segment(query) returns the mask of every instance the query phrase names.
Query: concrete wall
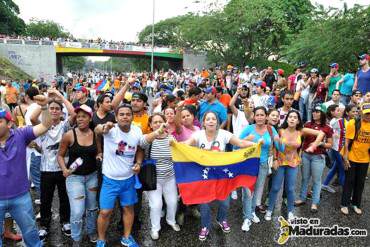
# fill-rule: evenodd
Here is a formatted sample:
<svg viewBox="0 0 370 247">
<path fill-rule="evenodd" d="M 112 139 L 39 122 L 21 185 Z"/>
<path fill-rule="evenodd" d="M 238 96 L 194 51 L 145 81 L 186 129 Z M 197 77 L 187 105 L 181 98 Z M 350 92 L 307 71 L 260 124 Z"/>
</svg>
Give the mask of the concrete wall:
<svg viewBox="0 0 370 247">
<path fill-rule="evenodd" d="M 34 45 L 12 44 L 8 44 L 0 43 L 0 56 L 6 57 L 8 59 L 16 66 L 23 70 L 25 72 L 37 79 L 44 78 L 46 82 L 50 82 L 56 74 L 56 53 L 53 45 Z"/>
<path fill-rule="evenodd" d="M 207 61 L 207 57 L 206 54 L 200 54 L 202 53 L 196 54 L 190 51 L 185 51 L 183 55 L 183 68 L 186 69 L 194 69 L 196 68 L 200 70 L 201 69 L 204 67 L 206 67 L 206 69 L 209 65 Z"/>
</svg>

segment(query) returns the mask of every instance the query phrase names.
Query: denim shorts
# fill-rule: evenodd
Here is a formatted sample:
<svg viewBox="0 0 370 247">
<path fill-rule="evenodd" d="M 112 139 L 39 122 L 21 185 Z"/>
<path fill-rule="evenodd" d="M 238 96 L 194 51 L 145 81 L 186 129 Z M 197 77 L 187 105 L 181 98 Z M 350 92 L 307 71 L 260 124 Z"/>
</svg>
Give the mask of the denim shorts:
<svg viewBox="0 0 370 247">
<path fill-rule="evenodd" d="M 119 197 L 121 206 L 127 206 L 134 205 L 138 200 L 135 187 L 134 189 L 135 180 L 134 176 L 124 180 L 117 180 L 111 179 L 103 175 L 103 180 L 102 187 L 100 193 L 100 209 L 113 209 L 117 197 Z"/>
</svg>

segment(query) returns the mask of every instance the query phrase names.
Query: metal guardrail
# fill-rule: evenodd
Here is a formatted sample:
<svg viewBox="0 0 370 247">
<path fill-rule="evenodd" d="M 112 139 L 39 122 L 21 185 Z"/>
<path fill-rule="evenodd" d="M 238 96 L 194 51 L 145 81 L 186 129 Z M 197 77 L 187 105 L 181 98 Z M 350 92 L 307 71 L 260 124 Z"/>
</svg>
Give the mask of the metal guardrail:
<svg viewBox="0 0 370 247">
<path fill-rule="evenodd" d="M 81 42 L 69 42 L 38 40 L 11 39 L 1 38 L 0 43 L 14 44 L 35 45 L 52 45 L 56 47 L 75 48 L 103 49 L 108 50 L 114 50 L 135 51 L 148 52 L 152 52 L 152 48 L 150 47 L 138 45 L 122 44 L 97 43 Z M 168 47 L 154 47 L 154 52 L 171 53 L 180 53 L 182 50 L 175 49 Z"/>
</svg>

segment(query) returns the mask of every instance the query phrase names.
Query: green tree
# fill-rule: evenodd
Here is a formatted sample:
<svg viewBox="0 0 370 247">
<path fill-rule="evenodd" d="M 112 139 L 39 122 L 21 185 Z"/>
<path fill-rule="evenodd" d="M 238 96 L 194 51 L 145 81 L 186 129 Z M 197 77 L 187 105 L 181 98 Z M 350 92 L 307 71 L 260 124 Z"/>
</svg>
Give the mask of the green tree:
<svg viewBox="0 0 370 247">
<path fill-rule="evenodd" d="M 25 28 L 25 24 L 23 20 L 22 19 L 18 17 L 19 13 L 20 13 L 18 5 L 17 5 L 11 0 L 0 0 L 0 33 L 10 35 L 19 34 L 23 33 Z"/>
<path fill-rule="evenodd" d="M 42 38 L 47 37 L 55 39 L 56 38 L 62 37 L 66 38 L 70 36 L 70 34 L 66 31 L 64 29 L 60 24 L 53 22 L 55 21 L 45 20 L 31 19 L 29 24 L 26 27 L 26 32 L 25 30 L 26 35 L 38 38 Z"/>
<path fill-rule="evenodd" d="M 284 48 L 285 59 L 292 63 L 304 61 L 310 66 L 317 67 L 325 72 L 329 63 L 334 62 L 339 63 L 341 68 L 346 69 L 357 69 L 358 63 L 356 56 L 361 52 L 367 52 L 369 48 L 370 38 L 370 27 L 369 23 L 370 7 L 362 7 L 357 5 L 351 9 L 344 8 L 343 10 L 333 9 L 326 10 L 322 7 L 317 8 L 314 19 L 306 24 L 304 28 L 298 35 L 293 38 L 291 43 Z"/>
<path fill-rule="evenodd" d="M 87 61 L 85 57 L 75 56 L 64 56 L 62 59 L 63 67 L 64 67 L 69 71 L 80 71 L 84 68 L 86 61 Z"/>
</svg>

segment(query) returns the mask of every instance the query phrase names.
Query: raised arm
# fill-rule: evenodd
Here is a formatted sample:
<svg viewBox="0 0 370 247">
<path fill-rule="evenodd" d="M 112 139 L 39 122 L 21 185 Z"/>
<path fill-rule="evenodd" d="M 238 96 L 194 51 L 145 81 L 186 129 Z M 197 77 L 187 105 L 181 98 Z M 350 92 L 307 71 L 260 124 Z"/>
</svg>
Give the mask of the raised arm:
<svg viewBox="0 0 370 247">
<path fill-rule="evenodd" d="M 358 77 L 356 72 L 355 79 L 353 87 L 353 91 L 356 90 L 357 90 L 358 84 Z"/>
<path fill-rule="evenodd" d="M 41 123 L 33 127 L 33 132 L 36 137 L 38 137 L 42 135 L 47 132 L 47 130 L 51 127 L 52 123 L 51 116 L 47 106 L 48 100 L 48 98 L 42 95 L 38 95 L 34 97 L 34 100 L 41 106 L 40 108 L 42 113 L 41 118 Z"/>
<path fill-rule="evenodd" d="M 181 134 L 182 130 L 181 117 L 181 113 L 183 108 L 181 107 L 177 107 L 176 109 L 176 113 L 174 121 L 175 125 L 175 130 L 177 134 Z"/>
<path fill-rule="evenodd" d="M 233 96 L 231 100 L 230 101 L 229 106 L 232 113 L 236 118 L 238 114 L 238 110 L 235 105 L 237 99 L 240 94 L 241 88 L 239 87 L 236 92 Z"/>
<path fill-rule="evenodd" d="M 130 84 L 128 83 L 133 79 L 129 79 L 129 81 L 124 81 L 124 85 L 123 86 L 119 91 L 114 97 L 112 101 L 112 108 L 115 109 L 118 107 L 124 98 L 126 93 L 128 89 Z"/>
<path fill-rule="evenodd" d="M 256 143 L 243 139 L 243 140 L 233 135 L 230 140 L 229 143 L 235 146 L 241 147 L 242 148 L 249 147 L 255 144 Z"/>
</svg>

